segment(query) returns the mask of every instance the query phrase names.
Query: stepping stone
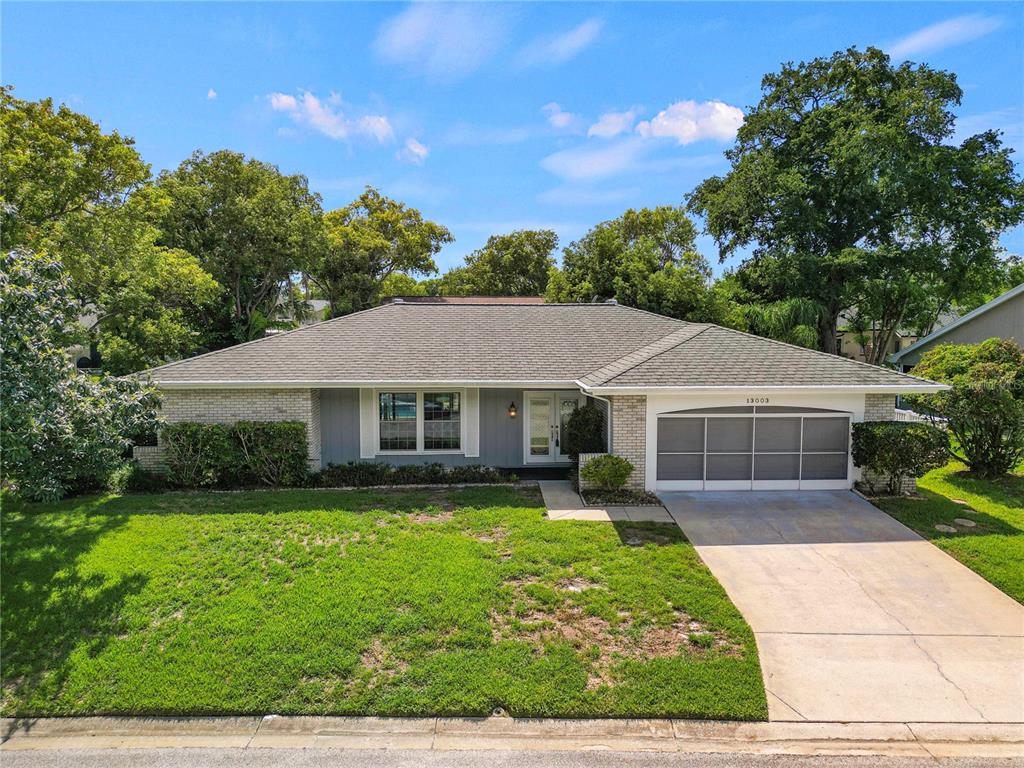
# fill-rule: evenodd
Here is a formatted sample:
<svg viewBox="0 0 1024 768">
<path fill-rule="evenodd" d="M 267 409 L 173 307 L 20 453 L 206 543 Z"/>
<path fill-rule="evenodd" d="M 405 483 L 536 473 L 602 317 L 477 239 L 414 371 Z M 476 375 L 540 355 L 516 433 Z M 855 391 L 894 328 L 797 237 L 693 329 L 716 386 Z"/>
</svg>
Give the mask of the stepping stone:
<svg viewBox="0 0 1024 768">
<path fill-rule="evenodd" d="M 949 499 L 954 503 L 960 505 L 964 505 L 964 506 L 968 505 L 968 501 L 961 499 Z"/>
<path fill-rule="evenodd" d="M 972 520 L 961 518 L 956 518 L 953 522 L 958 525 L 966 527 L 976 527 L 976 522 Z"/>
<path fill-rule="evenodd" d="M 947 533 L 955 533 L 958 531 L 955 527 L 943 524 L 936 524 L 935 529 L 940 532 Z"/>
</svg>

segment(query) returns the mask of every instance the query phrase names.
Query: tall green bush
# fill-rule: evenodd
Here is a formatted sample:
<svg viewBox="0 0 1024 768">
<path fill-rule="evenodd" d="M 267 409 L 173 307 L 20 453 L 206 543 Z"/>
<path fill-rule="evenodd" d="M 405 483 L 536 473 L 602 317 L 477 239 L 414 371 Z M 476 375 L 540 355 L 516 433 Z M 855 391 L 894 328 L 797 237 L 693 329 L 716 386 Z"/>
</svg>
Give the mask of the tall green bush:
<svg viewBox="0 0 1024 768">
<path fill-rule="evenodd" d="M 950 451 L 951 455 L 966 464 L 972 472 L 983 478 L 993 478 L 1010 473 L 1024 458 L 1024 349 L 1013 341 L 993 338 L 976 345 L 941 345 L 927 352 L 913 370 L 915 375 L 951 385 L 951 390 L 929 395 L 918 395 L 906 398 L 915 408 L 946 419 L 950 433 L 956 438 L 956 449 Z"/>
<path fill-rule="evenodd" d="M 233 426 L 233 435 L 238 445 L 246 478 L 263 485 L 278 486 L 291 486 L 301 484 L 308 473 L 308 454 L 306 426 L 303 422 L 270 422 L 240 421 Z"/>
<path fill-rule="evenodd" d="M 920 422 L 871 421 L 853 424 L 852 455 L 855 464 L 878 476 L 886 478 L 887 490 L 892 495 L 898 494 L 904 479 L 910 477 L 917 478 L 929 471 L 946 464 L 949 445 L 948 435 L 944 430 L 931 424 Z"/>
<path fill-rule="evenodd" d="M 607 450 L 605 438 L 606 434 L 605 418 L 601 409 L 594 403 L 590 402 L 579 408 L 569 417 L 561 436 L 561 452 L 577 462 L 580 453 L 602 453 Z"/>
<path fill-rule="evenodd" d="M 230 474 L 238 472 L 241 466 L 241 456 L 233 439 L 229 425 L 188 422 L 180 422 L 166 426 L 162 432 L 162 441 L 165 447 L 164 459 L 168 470 L 168 480 L 172 485 L 185 488 L 209 487 L 223 484 Z"/>
<path fill-rule="evenodd" d="M 60 259 L 23 250 L 12 250 L 0 254 L 0 357 L 3 369 L 0 379 L 0 444 L 2 448 L 2 483 L 29 500 L 53 501 L 71 493 L 101 488 L 126 461 L 133 435 L 156 427 L 159 398 L 153 388 L 138 380 L 103 376 L 95 379 L 77 370 L 68 352 L 78 329 L 78 307 L 72 295 L 68 276 Z"/>
</svg>

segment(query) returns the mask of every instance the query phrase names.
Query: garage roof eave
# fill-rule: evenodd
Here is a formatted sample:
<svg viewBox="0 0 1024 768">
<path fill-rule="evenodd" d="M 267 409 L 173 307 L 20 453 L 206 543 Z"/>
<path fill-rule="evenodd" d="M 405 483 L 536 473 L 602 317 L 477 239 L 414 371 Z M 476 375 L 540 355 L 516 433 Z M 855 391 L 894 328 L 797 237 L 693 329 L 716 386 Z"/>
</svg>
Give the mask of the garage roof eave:
<svg viewBox="0 0 1024 768">
<path fill-rule="evenodd" d="M 758 392 L 760 391 L 806 393 L 834 393 L 915 394 L 930 394 L 951 389 L 948 385 L 935 383 L 929 384 L 883 385 L 776 385 L 678 386 L 648 386 L 642 387 L 588 386 L 578 381 L 577 384 L 584 392 L 603 395 L 650 394 L 725 394 Z"/>
</svg>

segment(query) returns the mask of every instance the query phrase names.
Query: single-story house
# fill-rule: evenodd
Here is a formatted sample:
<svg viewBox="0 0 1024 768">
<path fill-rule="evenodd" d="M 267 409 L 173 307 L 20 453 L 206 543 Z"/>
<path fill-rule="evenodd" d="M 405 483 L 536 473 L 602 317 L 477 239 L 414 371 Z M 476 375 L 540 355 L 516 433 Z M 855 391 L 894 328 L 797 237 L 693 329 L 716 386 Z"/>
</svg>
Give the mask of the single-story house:
<svg viewBox="0 0 1024 768">
<path fill-rule="evenodd" d="M 910 371 L 929 350 L 941 344 L 976 344 L 993 337 L 1011 340 L 1024 345 L 1024 282 L 1003 294 L 937 329 L 930 334 L 921 338 L 913 344 L 891 355 L 889 361 L 896 364 L 904 371 Z"/>
<path fill-rule="evenodd" d="M 943 386 L 894 371 L 704 323 L 685 322 L 616 304 L 565 304 L 423 303 L 400 301 L 156 368 L 145 372 L 163 393 L 163 418 L 176 421 L 297 420 L 307 423 L 311 465 L 356 462 L 479 464 L 514 469 L 569 466 L 559 438 L 572 411 L 589 399 L 605 412 L 608 451 L 628 459 L 635 467 L 629 486 L 654 491 L 680 489 L 848 489 L 858 475 L 850 457 L 851 421 L 893 419 L 895 397 L 901 393 L 938 391 Z M 161 446 L 137 449 L 144 465 L 159 466 Z"/>
</svg>

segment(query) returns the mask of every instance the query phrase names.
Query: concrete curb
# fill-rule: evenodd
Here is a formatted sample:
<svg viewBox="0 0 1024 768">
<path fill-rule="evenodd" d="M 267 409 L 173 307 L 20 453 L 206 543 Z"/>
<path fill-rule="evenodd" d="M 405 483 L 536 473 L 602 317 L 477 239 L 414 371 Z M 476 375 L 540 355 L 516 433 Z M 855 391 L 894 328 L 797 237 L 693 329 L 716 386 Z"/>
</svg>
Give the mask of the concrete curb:
<svg viewBox="0 0 1024 768">
<path fill-rule="evenodd" d="M 1024 757 L 1024 724 L 745 722 L 654 719 L 590 720 L 505 718 L 397 718 L 269 715 L 226 717 L 155 717 L 9 718 L 0 720 L 1 750 L 209 748 L 307 748 L 471 750 L 586 750 L 737 753 L 799 755 L 871 755 L 909 757 Z"/>
</svg>

